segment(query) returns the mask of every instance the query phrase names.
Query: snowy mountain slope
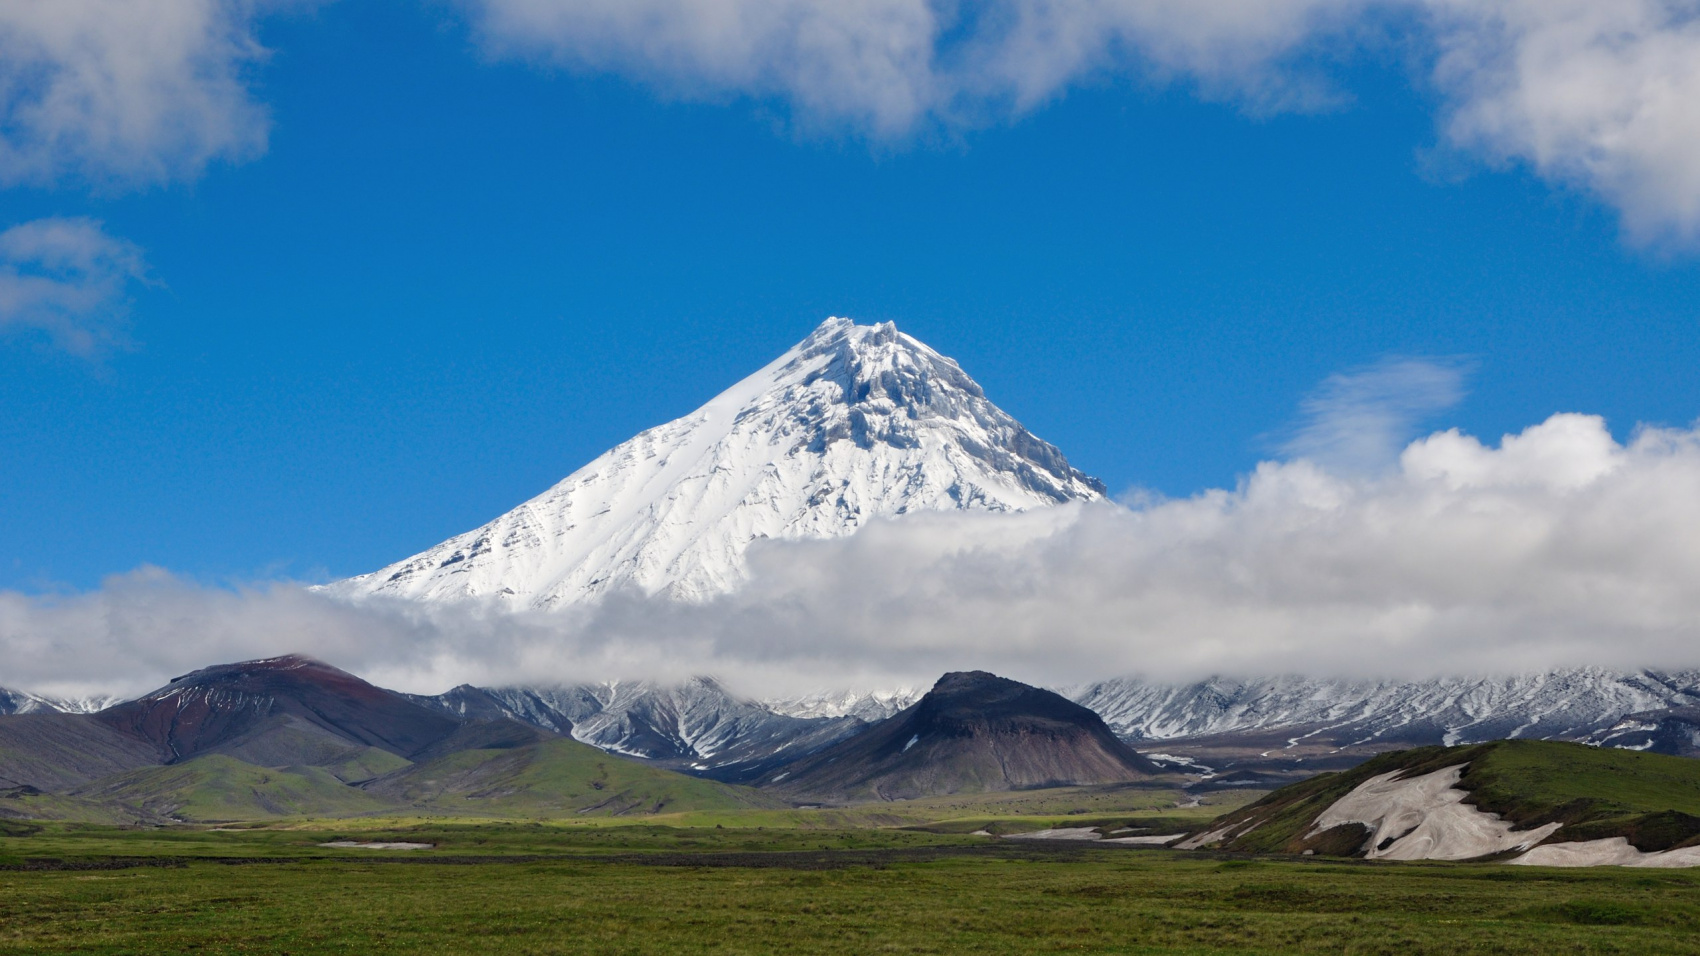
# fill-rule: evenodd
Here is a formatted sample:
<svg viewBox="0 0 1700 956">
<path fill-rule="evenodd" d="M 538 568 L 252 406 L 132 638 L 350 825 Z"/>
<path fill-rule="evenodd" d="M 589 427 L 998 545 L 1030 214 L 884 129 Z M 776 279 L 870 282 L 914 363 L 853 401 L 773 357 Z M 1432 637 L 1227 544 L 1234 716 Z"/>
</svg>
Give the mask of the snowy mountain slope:
<svg viewBox="0 0 1700 956">
<path fill-rule="evenodd" d="M 1654 672 L 1621 673 L 1593 667 L 1511 677 L 1434 679 L 1425 681 L 1345 681 L 1288 677 L 1251 680 L 1214 679 L 1185 685 L 1146 682 L 1130 678 L 1109 680 L 1070 690 L 1069 697 L 1100 714 L 1117 733 L 1128 739 L 1152 741 L 1289 728 L 1325 728 L 1332 739 L 1348 743 L 1423 740 L 1451 744 L 1506 738 L 1579 739 L 1615 724 L 1627 714 L 1700 703 L 1700 672 L 1665 674 Z"/>
<path fill-rule="evenodd" d="M 850 691 L 823 692 L 762 700 L 761 704 L 775 713 L 798 718 L 821 718 L 854 717 L 870 722 L 888 718 L 918 701 L 925 693 L 924 689 L 904 686 L 890 690 L 864 692 Z"/>
<path fill-rule="evenodd" d="M 75 698 L 56 698 L 0 687 L 0 715 L 46 713 L 91 714 L 121 702 L 123 698 L 117 695 L 99 695 Z"/>
<path fill-rule="evenodd" d="M 864 728 L 865 719 L 844 715 L 802 717 L 779 713 L 764 704 L 734 695 L 712 678 L 701 677 L 674 684 L 632 681 L 549 688 L 476 688 L 465 684 L 437 697 L 409 696 L 468 720 L 506 717 L 558 732 L 608 751 L 653 760 L 724 779 L 742 778 L 741 768 L 801 756 Z"/>
<path fill-rule="evenodd" d="M 25 692 L 0 688 L 0 715 L 61 712 L 59 708 L 46 698 Z"/>
<path fill-rule="evenodd" d="M 1103 484 L 1071 468 L 1060 452 L 992 404 L 956 363 L 887 324 L 864 326 L 830 318 L 796 347 L 689 415 L 646 431 L 605 453 L 539 496 L 485 525 L 389 567 L 327 586 L 334 593 L 353 597 L 378 594 L 432 601 L 490 597 L 516 607 L 558 608 L 628 586 L 689 600 L 726 592 L 744 580 L 743 551 L 760 538 L 828 538 L 849 535 L 871 518 L 935 509 L 1010 511 L 1104 496 Z"/>
</svg>

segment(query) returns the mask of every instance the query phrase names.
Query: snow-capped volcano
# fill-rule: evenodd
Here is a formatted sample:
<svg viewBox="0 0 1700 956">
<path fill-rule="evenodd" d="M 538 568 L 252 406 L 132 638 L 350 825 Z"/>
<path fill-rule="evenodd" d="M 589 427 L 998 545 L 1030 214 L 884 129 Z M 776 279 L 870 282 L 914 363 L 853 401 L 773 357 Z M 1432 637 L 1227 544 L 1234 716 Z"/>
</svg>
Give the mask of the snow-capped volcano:
<svg viewBox="0 0 1700 956">
<path fill-rule="evenodd" d="M 648 430 L 614 448 L 540 495 L 488 524 L 379 571 L 332 584 L 329 590 L 351 596 L 378 594 L 428 600 L 496 598 L 516 607 L 558 608 L 625 586 L 697 600 L 733 589 L 745 578 L 744 552 L 755 539 L 833 538 L 851 534 L 870 519 L 922 510 L 974 509 L 1012 511 L 1104 496 L 1104 485 L 1070 467 L 1062 454 L 987 400 L 982 389 L 954 362 L 887 323 L 868 327 L 833 317 L 784 355 L 687 416 Z"/>
</svg>

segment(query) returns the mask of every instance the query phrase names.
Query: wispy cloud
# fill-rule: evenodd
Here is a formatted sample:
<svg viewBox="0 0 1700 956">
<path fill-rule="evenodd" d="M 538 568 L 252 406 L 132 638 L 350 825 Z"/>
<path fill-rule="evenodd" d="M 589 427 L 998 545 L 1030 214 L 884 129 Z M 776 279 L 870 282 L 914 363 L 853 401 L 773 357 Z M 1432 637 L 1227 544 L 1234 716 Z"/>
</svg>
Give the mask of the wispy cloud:
<svg viewBox="0 0 1700 956">
<path fill-rule="evenodd" d="M 0 5 L 0 185 L 51 185 L 69 179 L 101 187 L 148 185 L 195 178 L 213 160 L 245 160 L 265 151 L 268 123 L 267 111 L 251 96 L 244 73 L 264 54 L 253 36 L 253 21 L 259 9 L 279 5 L 261 0 L 14 0 Z"/>
<path fill-rule="evenodd" d="M 93 357 L 112 344 L 128 311 L 130 288 L 150 278 L 141 250 L 131 242 L 109 235 L 98 221 L 82 218 L 48 218 L 21 224 L 0 232 L 0 330 L 30 329 L 44 333 L 59 347 L 82 357 Z"/>
<path fill-rule="evenodd" d="M 1628 236 L 1636 242 L 1700 243 L 1700 9 L 1690 0 L 994 0 L 972 4 L 930 0 L 464 0 L 487 51 L 587 70 L 618 72 L 684 98 L 754 97 L 788 102 L 802 126 L 849 127 L 882 138 L 905 137 L 928 125 L 961 126 L 1003 121 L 1045 105 L 1079 84 L 1121 74 L 1146 82 L 1183 82 L 1209 98 L 1234 99 L 1257 112 L 1330 106 L 1344 98 L 1327 69 L 1331 62 L 1368 55 L 1418 63 L 1414 80 L 1439 94 L 1441 142 L 1493 164 L 1523 165 L 1546 180 L 1590 192 L 1620 210 Z"/>
<path fill-rule="evenodd" d="M 1364 368 L 1333 375 L 1301 403 L 1301 418 L 1281 446 L 1287 456 L 1310 459 L 1339 473 L 1372 474 L 1395 464 L 1401 450 L 1434 415 L 1453 407 L 1464 398 L 1469 363 L 1461 359 L 1389 358 Z"/>
<path fill-rule="evenodd" d="M 138 691 L 194 667 L 299 649 L 406 690 L 440 691 L 457 682 L 527 683 L 717 672 L 747 691 L 781 692 L 821 686 L 887 686 L 928 681 L 944 670 L 977 667 L 1054 685 L 1127 672 L 1181 680 L 1213 673 L 1418 677 L 1436 674 L 1511 673 L 1574 665 L 1700 667 L 1700 497 L 1700 430 L 1644 430 L 1627 444 L 1616 442 L 1599 418 L 1561 414 L 1492 445 L 1451 430 L 1409 444 L 1392 473 L 1372 477 L 1335 474 L 1310 461 L 1264 463 L 1240 487 L 1142 507 L 1074 506 L 1013 515 L 921 514 L 871 524 L 847 540 L 767 543 L 751 551 L 755 577 L 743 591 L 706 604 L 679 604 L 625 594 L 593 608 L 508 614 L 474 604 L 434 608 L 397 601 L 346 604 L 284 583 L 237 591 L 200 587 L 154 570 L 120 576 L 90 594 L 46 597 L 0 592 L 0 684 L 59 694 L 106 688 Z"/>
</svg>

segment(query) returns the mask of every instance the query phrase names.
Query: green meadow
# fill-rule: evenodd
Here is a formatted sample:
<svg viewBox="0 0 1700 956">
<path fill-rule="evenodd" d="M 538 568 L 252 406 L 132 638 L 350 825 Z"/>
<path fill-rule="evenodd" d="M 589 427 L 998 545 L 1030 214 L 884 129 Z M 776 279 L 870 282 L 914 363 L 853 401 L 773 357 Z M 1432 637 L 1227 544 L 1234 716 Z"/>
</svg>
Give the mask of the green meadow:
<svg viewBox="0 0 1700 956">
<path fill-rule="evenodd" d="M 1544 870 L 1483 864 L 1383 864 L 1001 840 L 967 833 L 947 820 L 920 828 L 770 825 L 745 823 L 475 822 L 430 819 L 303 822 L 232 828 L 120 828 L 63 824 L 7 824 L 0 840 L 0 953 L 1050 953 L 1314 953 L 1411 954 L 1700 953 L 1700 873 L 1636 870 Z M 1218 809 L 1108 814 L 1097 824 L 1105 828 L 1190 826 Z M 431 850 L 377 851 L 321 847 L 332 840 L 432 842 Z M 1004 817 L 990 822 L 1016 830 L 1048 820 Z"/>
</svg>

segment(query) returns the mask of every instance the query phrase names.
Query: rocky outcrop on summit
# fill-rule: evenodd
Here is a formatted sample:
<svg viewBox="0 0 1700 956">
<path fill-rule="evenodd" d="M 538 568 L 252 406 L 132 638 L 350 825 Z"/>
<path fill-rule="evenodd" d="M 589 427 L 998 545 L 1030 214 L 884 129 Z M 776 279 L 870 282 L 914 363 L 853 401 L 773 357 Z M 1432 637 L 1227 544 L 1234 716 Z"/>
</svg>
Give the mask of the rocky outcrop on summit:
<svg viewBox="0 0 1700 956">
<path fill-rule="evenodd" d="M 1104 497 L 1104 485 L 1070 467 L 1063 455 L 990 402 L 980 387 L 953 361 L 887 324 L 861 327 L 846 319 L 829 319 L 796 347 L 689 415 L 644 432 L 599 457 L 543 494 L 479 528 L 382 570 L 329 585 L 329 592 L 352 597 L 379 595 L 426 600 L 492 599 L 514 607 L 559 608 L 625 587 L 690 600 L 730 591 L 745 579 L 744 552 L 759 539 L 819 539 L 850 535 L 871 519 L 922 510 L 1012 511 Z"/>
<path fill-rule="evenodd" d="M 945 674 L 919 702 L 860 734 L 793 763 L 761 781 L 761 786 L 794 799 L 837 801 L 908 799 L 961 792 L 989 792 L 1042 787 L 1115 783 L 1143 780 L 1160 770 L 1120 741 L 1096 714 L 1052 692 L 978 671 Z"/>
</svg>

